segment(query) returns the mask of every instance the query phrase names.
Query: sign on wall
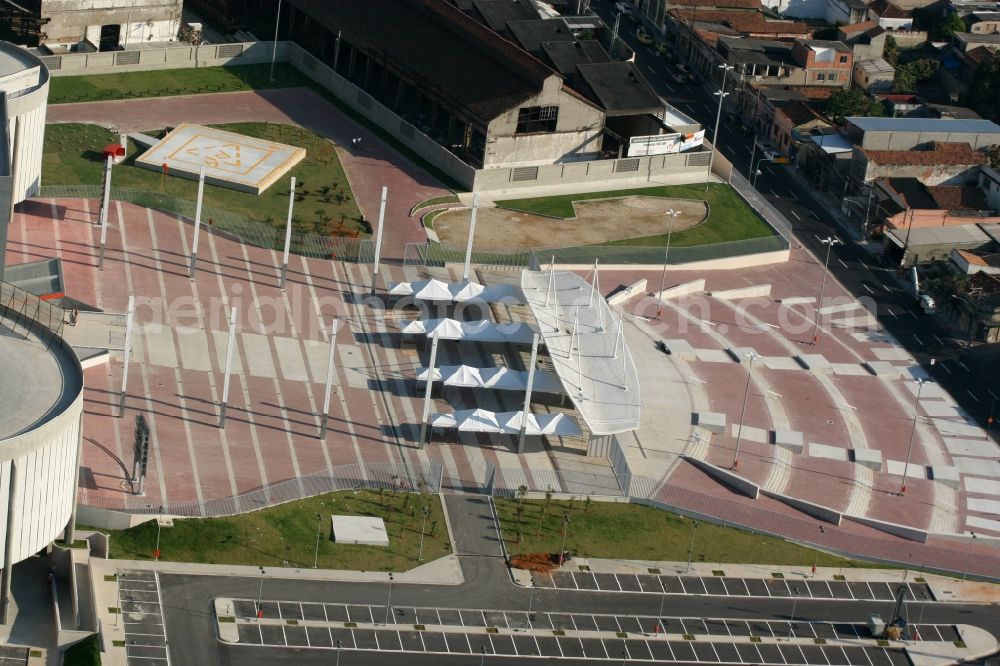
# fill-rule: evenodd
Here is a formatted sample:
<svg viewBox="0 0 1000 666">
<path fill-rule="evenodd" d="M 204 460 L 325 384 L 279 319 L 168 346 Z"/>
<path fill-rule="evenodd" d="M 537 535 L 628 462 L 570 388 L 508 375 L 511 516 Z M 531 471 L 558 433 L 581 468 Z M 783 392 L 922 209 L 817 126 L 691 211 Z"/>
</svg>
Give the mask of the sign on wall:
<svg viewBox="0 0 1000 666">
<path fill-rule="evenodd" d="M 34 87 L 38 85 L 40 80 L 40 67 L 37 66 L 32 68 L 17 72 L 0 78 L 0 90 L 8 95 L 12 95 Z"/>
<path fill-rule="evenodd" d="M 627 155 L 629 157 L 634 157 L 675 153 L 679 152 L 680 134 L 674 134 L 652 135 L 631 137 Z"/>
</svg>

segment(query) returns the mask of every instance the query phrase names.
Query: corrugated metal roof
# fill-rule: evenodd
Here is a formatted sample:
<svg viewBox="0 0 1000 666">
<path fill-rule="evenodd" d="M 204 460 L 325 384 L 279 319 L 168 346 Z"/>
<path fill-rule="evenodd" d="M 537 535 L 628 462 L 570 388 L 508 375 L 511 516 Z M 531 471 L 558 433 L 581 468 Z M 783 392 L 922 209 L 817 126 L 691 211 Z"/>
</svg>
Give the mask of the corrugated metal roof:
<svg viewBox="0 0 1000 666">
<path fill-rule="evenodd" d="M 990 237 L 974 223 L 960 225 L 932 227 L 915 227 L 909 233 L 908 244 L 912 246 L 964 244 L 981 244 L 990 242 Z M 907 228 L 890 229 L 886 232 L 900 247 L 907 243 Z"/>
<path fill-rule="evenodd" d="M 848 117 L 846 121 L 863 131 L 931 132 L 991 133 L 1000 134 L 1000 126 L 988 120 L 916 118 L 886 118 L 864 117 Z"/>
</svg>

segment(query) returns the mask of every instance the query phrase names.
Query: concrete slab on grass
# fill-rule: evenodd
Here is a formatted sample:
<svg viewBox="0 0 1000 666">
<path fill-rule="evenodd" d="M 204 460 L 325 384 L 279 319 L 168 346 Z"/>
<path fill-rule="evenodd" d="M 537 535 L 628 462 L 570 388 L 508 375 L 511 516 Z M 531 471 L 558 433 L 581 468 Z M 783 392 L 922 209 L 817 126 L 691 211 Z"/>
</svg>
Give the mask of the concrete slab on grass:
<svg viewBox="0 0 1000 666">
<path fill-rule="evenodd" d="M 725 434 L 726 417 L 725 413 L 707 412 L 699 412 L 695 414 L 697 425 L 714 434 Z"/>
<path fill-rule="evenodd" d="M 359 516 L 331 515 L 331 524 L 334 542 L 341 543 L 380 546 L 389 546 L 389 541 L 383 518 L 377 517 Z"/>
<path fill-rule="evenodd" d="M 961 484 L 960 473 L 958 468 L 952 466 L 938 465 L 931 466 L 931 475 L 934 480 L 953 488 L 959 488 Z"/>
<path fill-rule="evenodd" d="M 879 450 L 867 448 L 858 448 L 853 450 L 854 463 L 870 468 L 875 471 L 881 471 L 883 464 L 882 454 Z"/>
<path fill-rule="evenodd" d="M 774 443 L 775 445 L 786 449 L 796 454 L 801 454 L 803 450 L 803 435 L 801 431 L 797 431 L 785 429 L 777 429 L 773 431 Z"/>
</svg>

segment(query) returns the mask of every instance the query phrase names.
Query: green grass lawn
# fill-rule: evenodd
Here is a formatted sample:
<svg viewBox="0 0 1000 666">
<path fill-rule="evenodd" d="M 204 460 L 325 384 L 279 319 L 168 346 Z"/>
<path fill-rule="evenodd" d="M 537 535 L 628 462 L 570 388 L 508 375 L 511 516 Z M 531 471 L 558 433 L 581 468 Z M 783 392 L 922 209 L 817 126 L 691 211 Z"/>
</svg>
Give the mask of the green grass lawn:
<svg viewBox="0 0 1000 666">
<path fill-rule="evenodd" d="M 298 232 L 353 236 L 366 233 L 367 227 L 360 224 L 360 213 L 333 145 L 321 136 L 297 126 L 268 123 L 237 123 L 216 126 L 223 129 L 250 136 L 272 140 L 305 148 L 307 156 L 284 177 L 259 196 L 210 185 L 205 186 L 204 205 L 283 228 L 287 217 L 289 176 L 297 178 L 297 195 L 292 227 Z M 101 151 L 107 143 L 118 143 L 119 138 L 99 126 L 82 124 L 55 124 L 47 126 L 43 157 L 43 186 L 85 185 L 97 186 L 101 183 L 103 168 Z M 134 166 L 134 160 L 141 149 L 130 140 L 129 156 L 123 164 L 113 168 L 112 187 L 161 193 L 194 203 L 197 193 L 197 181 L 176 177 L 164 177 L 159 173 Z"/>
<path fill-rule="evenodd" d="M 127 72 L 112 74 L 53 77 L 50 83 L 49 104 L 118 99 L 198 94 L 272 88 L 309 86 L 310 81 L 289 63 L 275 63 L 275 81 L 270 81 L 270 64 L 259 64 L 224 67 L 187 68 L 182 70 L 168 70 Z"/>
<path fill-rule="evenodd" d="M 160 538 L 161 560 L 215 564 L 312 567 L 318 534 L 320 534 L 318 568 L 375 571 L 404 571 L 449 553 L 450 543 L 440 501 L 436 495 L 366 491 L 352 492 L 348 491 L 321 495 L 235 516 L 220 518 L 174 519 L 174 527 L 162 528 Z M 391 545 L 382 547 L 334 543 L 330 538 L 330 514 L 383 517 Z M 152 560 L 156 542 L 157 528 L 154 520 L 126 530 L 98 530 L 110 534 L 111 559 Z M 423 547 L 423 561 L 418 560 L 424 505 L 429 509 Z"/>
<path fill-rule="evenodd" d="M 712 183 L 706 193 L 703 184 L 652 187 L 627 190 L 620 190 L 497 201 L 498 206 L 516 210 L 563 218 L 574 217 L 573 201 L 637 195 L 698 200 L 707 201 L 710 211 L 707 220 L 695 227 L 672 234 L 671 245 L 676 247 L 705 245 L 774 235 L 773 231 L 739 196 L 728 184 Z M 664 246 L 667 238 L 665 234 L 610 242 L 605 245 L 636 246 Z"/>
<path fill-rule="evenodd" d="M 549 501 L 547 509 L 545 500 L 496 499 L 496 505 L 504 540 L 510 553 L 558 552 L 561 544 L 564 514 L 569 513 L 566 548 L 581 557 L 659 561 L 687 562 L 689 553 L 693 521 L 673 513 L 636 504 L 593 502 L 588 506 L 585 501 Z M 716 564 L 733 563 L 810 566 L 816 561 L 817 551 L 779 539 L 699 521 L 696 530 L 692 561 Z M 819 552 L 817 566 L 840 567 L 872 567 L 877 566 Z"/>
<path fill-rule="evenodd" d="M 67 649 L 63 657 L 62 665 L 67 666 L 101 666 L 102 661 L 100 654 L 100 639 L 98 634 L 94 634 Z"/>
</svg>

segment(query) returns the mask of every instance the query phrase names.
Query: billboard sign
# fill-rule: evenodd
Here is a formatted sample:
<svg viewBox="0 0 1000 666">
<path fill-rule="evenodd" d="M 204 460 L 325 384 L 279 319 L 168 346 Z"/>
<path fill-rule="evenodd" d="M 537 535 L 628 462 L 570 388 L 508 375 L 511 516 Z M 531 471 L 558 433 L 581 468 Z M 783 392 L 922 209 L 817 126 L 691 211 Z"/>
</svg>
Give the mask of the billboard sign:
<svg viewBox="0 0 1000 666">
<path fill-rule="evenodd" d="M 635 157 L 675 153 L 679 152 L 679 148 L 681 136 L 679 133 L 670 134 L 639 136 L 631 137 L 627 155 L 629 157 Z"/>
</svg>

